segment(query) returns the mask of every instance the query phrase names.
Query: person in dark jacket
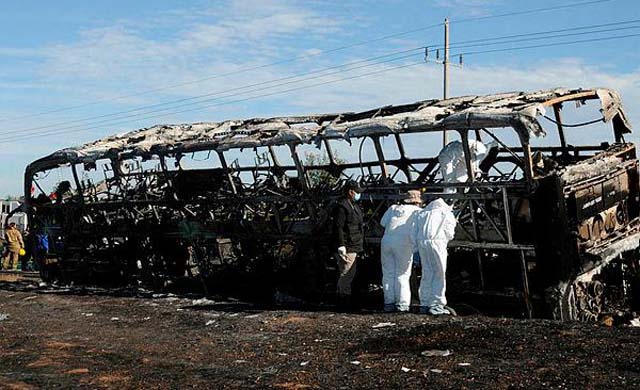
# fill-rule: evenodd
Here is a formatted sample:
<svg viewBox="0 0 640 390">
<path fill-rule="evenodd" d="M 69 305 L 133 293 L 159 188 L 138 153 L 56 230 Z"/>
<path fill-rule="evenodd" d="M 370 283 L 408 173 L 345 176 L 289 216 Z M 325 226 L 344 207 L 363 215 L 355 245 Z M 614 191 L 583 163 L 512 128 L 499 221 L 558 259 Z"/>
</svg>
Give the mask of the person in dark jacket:
<svg viewBox="0 0 640 390">
<path fill-rule="evenodd" d="M 337 261 L 339 276 L 337 284 L 337 292 L 339 303 L 344 304 L 349 304 L 351 300 L 351 285 L 356 272 L 356 258 L 358 253 L 363 251 L 364 234 L 363 219 L 362 212 L 356 202 L 360 199 L 360 194 L 363 190 L 356 181 L 349 180 L 343 188 L 344 192 L 343 198 L 338 201 L 334 210 L 333 221 L 334 244 L 335 246 L 335 257 Z"/>
</svg>

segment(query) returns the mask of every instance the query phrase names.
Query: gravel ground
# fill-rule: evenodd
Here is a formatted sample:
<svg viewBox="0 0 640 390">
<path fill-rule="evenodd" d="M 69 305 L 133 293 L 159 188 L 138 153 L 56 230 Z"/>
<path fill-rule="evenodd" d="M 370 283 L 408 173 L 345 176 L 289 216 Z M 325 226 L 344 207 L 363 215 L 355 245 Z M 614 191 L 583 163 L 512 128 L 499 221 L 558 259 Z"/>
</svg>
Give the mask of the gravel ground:
<svg viewBox="0 0 640 390">
<path fill-rule="evenodd" d="M 33 289 L 4 283 L 0 288 L 0 389 L 60 388 L 157 388 L 161 389 L 204 388 L 342 389 L 365 388 L 492 388 L 639 388 L 640 328 L 533 320 L 520 320 L 477 316 L 455 317 L 435 317 L 413 314 L 386 314 L 373 312 L 339 313 L 329 310 L 304 311 L 260 309 L 241 302 L 217 299 L 209 300 L 170 296 L 122 296 Z M 424 352 L 439 355 L 449 351 L 449 356 L 422 356 Z"/>
</svg>

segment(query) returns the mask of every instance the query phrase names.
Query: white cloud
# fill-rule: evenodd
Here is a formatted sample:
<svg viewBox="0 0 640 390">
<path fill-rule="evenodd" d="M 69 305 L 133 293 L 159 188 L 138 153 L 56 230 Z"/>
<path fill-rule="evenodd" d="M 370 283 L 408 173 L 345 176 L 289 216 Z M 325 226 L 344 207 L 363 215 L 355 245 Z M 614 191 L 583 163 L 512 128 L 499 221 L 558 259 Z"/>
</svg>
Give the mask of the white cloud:
<svg viewBox="0 0 640 390">
<path fill-rule="evenodd" d="M 122 21 L 114 26 L 84 30 L 75 43 L 55 45 L 44 49 L 46 60 L 40 71 L 41 77 L 45 80 L 58 83 L 62 89 L 85 94 L 100 90 L 94 98 L 122 95 L 122 87 L 129 91 L 153 89 L 159 86 L 176 84 L 238 69 L 239 65 L 248 66 L 264 64 L 271 58 L 279 58 L 290 53 L 287 42 L 292 42 L 297 37 L 312 35 L 318 37 L 334 32 L 340 27 L 341 21 L 331 17 L 317 14 L 312 10 L 288 1 L 248 2 L 244 0 L 234 0 L 207 9 L 185 10 L 162 16 L 165 27 L 172 21 L 171 35 L 156 37 L 148 23 L 137 26 L 129 21 Z M 189 88 L 177 89 L 173 93 L 189 95 L 194 86 Z M 200 90 L 207 90 L 208 84 L 199 84 Z M 102 83 L 99 88 L 90 88 L 97 83 Z M 221 82 L 217 82 L 212 87 L 219 86 Z"/>
</svg>

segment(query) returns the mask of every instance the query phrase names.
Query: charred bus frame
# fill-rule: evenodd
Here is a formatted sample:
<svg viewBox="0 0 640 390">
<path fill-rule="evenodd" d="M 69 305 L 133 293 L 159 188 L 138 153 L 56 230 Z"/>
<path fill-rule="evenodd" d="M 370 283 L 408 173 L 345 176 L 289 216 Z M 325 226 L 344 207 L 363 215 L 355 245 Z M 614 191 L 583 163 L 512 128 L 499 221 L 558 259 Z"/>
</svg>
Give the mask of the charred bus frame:
<svg viewBox="0 0 640 390">
<path fill-rule="evenodd" d="M 367 257 L 375 262 L 381 229 L 377 222 L 389 204 L 402 199 L 407 189 L 422 189 L 425 199 L 438 196 L 454 201 L 460 220 L 455 240 L 450 243 L 450 286 L 463 286 L 448 291 L 516 298 L 526 316 L 542 315 L 560 318 L 590 318 L 602 311 L 602 283 L 592 277 L 611 263 L 624 262 L 622 268 L 635 269 L 633 254 L 638 246 L 638 165 L 634 146 L 623 141 L 630 128 L 617 93 L 608 89 L 575 90 L 557 89 L 530 93 L 519 92 L 485 96 L 471 96 L 379 108 L 362 112 L 157 126 L 103 139 L 80 147 L 64 149 L 30 164 L 25 173 L 26 206 L 31 223 L 55 236 L 56 245 L 51 256 L 51 267 L 65 280 L 94 283 L 143 281 L 158 285 L 184 274 L 199 275 L 205 285 L 232 270 L 272 277 L 273 285 L 288 286 L 303 296 L 331 288 L 331 255 L 324 238 L 328 211 L 350 169 L 360 169 L 359 179 L 366 188 L 362 205 L 366 215 Z M 441 179 L 437 156 L 409 158 L 401 135 L 456 131 L 463 146 L 468 182 L 448 184 Z M 567 143 L 561 116 L 562 104 L 595 99 L 601 102 L 602 121 L 612 123 L 615 143 L 592 146 L 572 146 Z M 531 147 L 531 137 L 546 134 L 537 118 L 552 108 L 560 146 Z M 58 185 L 54 201 L 38 182 L 42 173 L 60 167 L 69 167 L 74 182 Z M 183 169 L 180 162 L 187 154 L 204 152 L 218 156 L 219 166 L 194 170 Z M 343 162 L 336 157 L 330 141 L 354 142 L 360 140 L 358 162 Z M 469 141 L 483 139 L 495 142 L 476 173 Z M 308 166 L 297 149 L 309 143 L 326 149 L 327 160 Z M 263 148 L 250 166 L 226 161 L 230 151 Z M 494 130 L 512 127 L 520 145 L 508 146 Z M 370 138 L 376 155 L 372 161 L 362 161 L 362 144 Z M 382 139 L 394 140 L 399 158 L 385 156 Z M 105 180 L 95 181 L 80 173 L 96 170 L 102 161 Z M 293 164 L 282 164 L 275 147 L 287 147 Z M 141 163 L 154 159 L 160 164 L 154 169 L 142 168 Z M 30 194 L 34 184 L 41 196 Z M 317 173 L 325 175 L 323 180 L 313 180 Z M 599 297 L 585 296 L 595 289 Z"/>
</svg>

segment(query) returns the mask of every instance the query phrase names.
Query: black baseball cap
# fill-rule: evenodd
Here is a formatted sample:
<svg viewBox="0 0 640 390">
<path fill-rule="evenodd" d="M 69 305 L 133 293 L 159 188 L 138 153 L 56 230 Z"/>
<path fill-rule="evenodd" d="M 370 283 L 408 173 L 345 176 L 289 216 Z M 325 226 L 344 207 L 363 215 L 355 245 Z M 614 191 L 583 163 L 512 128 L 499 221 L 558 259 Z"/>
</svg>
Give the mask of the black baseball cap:
<svg viewBox="0 0 640 390">
<path fill-rule="evenodd" d="M 364 190 L 357 181 L 353 180 L 348 180 L 345 184 L 344 188 L 343 186 L 345 192 L 351 190 L 352 190 L 359 193 L 363 192 Z"/>
</svg>

